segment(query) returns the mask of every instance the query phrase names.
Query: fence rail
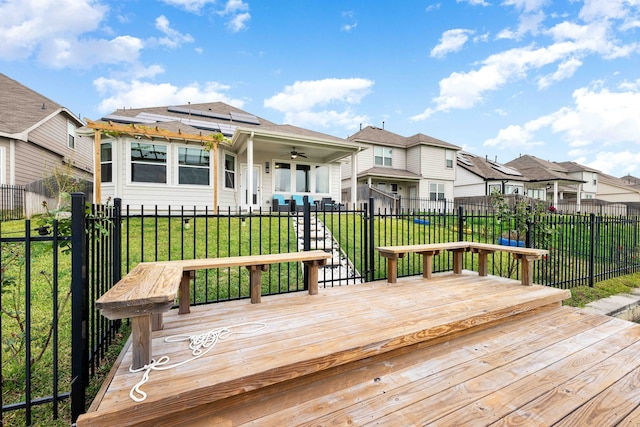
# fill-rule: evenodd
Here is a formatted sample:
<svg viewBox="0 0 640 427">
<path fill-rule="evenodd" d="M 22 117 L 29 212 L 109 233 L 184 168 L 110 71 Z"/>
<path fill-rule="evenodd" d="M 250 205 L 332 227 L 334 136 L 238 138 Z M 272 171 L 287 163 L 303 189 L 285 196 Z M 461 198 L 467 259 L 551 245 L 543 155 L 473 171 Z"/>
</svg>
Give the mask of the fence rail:
<svg viewBox="0 0 640 427">
<path fill-rule="evenodd" d="M 15 220 L 24 218 L 25 208 L 25 188 L 22 186 L 1 184 L 0 187 L 0 221 L 4 221 Z"/>
<path fill-rule="evenodd" d="M 2 421 L 6 424 L 31 424 L 34 419 L 66 417 L 73 421 L 86 409 L 86 387 L 116 335 L 121 323 L 105 319 L 94 307 L 95 300 L 139 262 L 274 253 L 319 248 L 335 254 L 318 282 L 325 287 L 350 285 L 387 278 L 386 264 L 374 249 L 378 246 L 435 243 L 461 240 L 531 246 L 548 245 L 549 255 L 544 261 L 536 263 L 533 280 L 537 283 L 564 288 L 587 285 L 615 276 L 640 271 L 640 216 L 610 216 L 591 214 L 547 214 L 534 219 L 553 233 L 545 235 L 532 225 L 524 236 L 513 232 L 514 224 L 497 219 L 491 206 L 483 204 L 443 202 L 428 208 L 398 209 L 394 206 L 378 207 L 373 198 L 361 206 L 339 206 L 337 210 L 313 211 L 308 204 L 302 212 L 284 213 L 258 210 L 242 213 L 191 208 L 144 208 L 133 211 L 116 200 L 113 206 L 86 206 L 83 193 L 75 193 L 72 198 L 72 218 L 51 221 L 48 235 L 40 235 L 38 225 L 26 220 L 23 227 L 9 232 L 0 222 L 2 306 L 0 355 L 2 359 Z M 199 271 L 192 284 L 190 304 L 205 304 L 249 297 L 248 272 L 241 268 Z M 277 294 L 304 290 L 304 269 L 297 263 L 277 265 L 263 274 L 263 294 Z M 497 254 L 490 256 L 489 273 L 518 279 L 519 269 L 516 260 Z M 412 254 L 399 260 L 398 277 L 420 274 L 423 263 L 418 255 Z M 433 272 L 452 270 L 452 257 L 445 254 L 434 258 Z M 469 253 L 464 258 L 464 268 L 476 269 L 477 256 Z M 47 341 L 46 356 L 38 356 Z M 36 380 L 43 377 L 52 378 L 46 384 Z"/>
</svg>

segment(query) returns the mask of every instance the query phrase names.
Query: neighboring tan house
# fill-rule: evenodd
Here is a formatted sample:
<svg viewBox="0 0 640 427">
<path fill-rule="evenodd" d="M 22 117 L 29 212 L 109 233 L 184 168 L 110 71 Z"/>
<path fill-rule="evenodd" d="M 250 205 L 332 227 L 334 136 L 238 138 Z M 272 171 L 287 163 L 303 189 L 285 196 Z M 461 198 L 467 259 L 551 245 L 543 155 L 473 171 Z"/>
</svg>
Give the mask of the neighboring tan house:
<svg viewBox="0 0 640 427">
<path fill-rule="evenodd" d="M 599 180 L 598 191 L 596 195 L 597 199 L 609 202 L 620 203 L 640 202 L 640 187 L 636 184 L 629 184 L 629 177 L 618 178 L 599 172 Z"/>
<path fill-rule="evenodd" d="M 276 210 L 274 197 L 284 200 L 307 195 L 316 201 L 326 198 L 339 201 L 341 193 L 340 159 L 366 148 L 336 137 L 289 125 L 279 125 L 221 102 L 118 110 L 104 117 L 98 122 L 89 122 L 88 128 L 99 127 L 101 133 L 99 194 L 102 200 L 116 197 L 121 198 L 123 204 L 133 206 L 157 206 L 161 209 L 183 206 L 190 209 L 220 208 L 221 212 L 253 209 Z M 217 133 L 224 135 L 227 140 L 219 143 L 215 150 L 207 151 L 205 147 Z"/>
<path fill-rule="evenodd" d="M 470 153 L 459 151 L 457 154 L 457 171 L 454 190 L 454 197 L 464 197 L 489 196 L 495 192 L 503 194 L 517 194 L 524 195 L 526 178 L 517 170 L 486 158 L 474 155 Z"/>
<path fill-rule="evenodd" d="M 570 176 L 569 170 L 557 163 L 546 161 L 530 155 L 524 155 L 506 163 L 506 166 L 516 169 L 527 179 L 526 188 L 527 196 L 538 199 L 552 202 L 554 206 L 560 201 L 571 201 L 575 202 L 581 199 L 581 185 L 585 180 Z"/>
<path fill-rule="evenodd" d="M 342 170 L 343 194 L 349 194 L 354 185 L 353 176 L 357 176 L 356 185 L 373 188 L 390 195 L 396 195 L 409 200 L 452 200 L 454 195 L 454 182 L 456 178 L 456 153 L 460 147 L 420 133 L 409 137 L 402 136 L 377 127 L 368 126 L 346 139 L 355 143 L 368 146 L 369 150 L 358 152 L 356 165 L 351 159 L 344 163 Z"/>
<path fill-rule="evenodd" d="M 74 177 L 91 181 L 93 168 L 93 147 L 91 139 L 84 138 L 76 133 L 76 129 L 81 127 L 85 124 L 66 108 L 1 73 L 0 75 L 0 184 L 29 185 L 50 177 L 53 169 L 66 164 Z"/>
<path fill-rule="evenodd" d="M 595 199 L 598 192 L 598 176 L 601 172 L 595 169 L 577 163 L 575 162 L 567 161 L 565 162 L 556 162 L 561 166 L 567 170 L 570 177 L 583 181 L 580 190 L 581 199 Z"/>
</svg>

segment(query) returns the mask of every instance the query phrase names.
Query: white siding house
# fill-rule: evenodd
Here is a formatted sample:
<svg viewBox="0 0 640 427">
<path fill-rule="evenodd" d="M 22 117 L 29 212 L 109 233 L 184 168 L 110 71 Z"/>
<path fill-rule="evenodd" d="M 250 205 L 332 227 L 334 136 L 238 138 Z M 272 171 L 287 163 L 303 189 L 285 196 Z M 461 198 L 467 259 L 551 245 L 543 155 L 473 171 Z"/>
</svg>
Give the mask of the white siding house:
<svg viewBox="0 0 640 427">
<path fill-rule="evenodd" d="M 271 210 L 275 194 L 289 200 L 293 196 L 309 196 L 313 201 L 328 198 L 336 201 L 340 199 L 341 172 L 339 160 L 365 148 L 336 137 L 293 126 L 276 124 L 221 102 L 118 110 L 88 126 L 101 129 L 100 170 L 101 200 L 118 197 L 128 206 L 158 206 L 160 210 L 181 207 L 198 209 L 219 208 L 221 212 L 254 209 Z M 204 147 L 215 134 L 223 134 L 226 140 L 217 144 L 217 149 L 209 151 Z M 110 132 L 104 123 L 127 126 L 126 131 Z"/>
<path fill-rule="evenodd" d="M 394 197 L 411 200 L 420 199 L 436 201 L 453 198 L 453 185 L 456 175 L 456 153 L 461 147 L 421 134 L 417 134 L 410 137 L 405 137 L 377 127 L 369 126 L 346 138 L 354 143 L 366 146 L 368 150 L 362 151 L 348 159 L 342 165 L 342 179 L 343 201 L 351 201 L 351 189 L 355 186 L 367 186 Z M 357 176 L 353 179 L 354 169 Z M 356 163 L 354 168 L 354 158 Z"/>
</svg>

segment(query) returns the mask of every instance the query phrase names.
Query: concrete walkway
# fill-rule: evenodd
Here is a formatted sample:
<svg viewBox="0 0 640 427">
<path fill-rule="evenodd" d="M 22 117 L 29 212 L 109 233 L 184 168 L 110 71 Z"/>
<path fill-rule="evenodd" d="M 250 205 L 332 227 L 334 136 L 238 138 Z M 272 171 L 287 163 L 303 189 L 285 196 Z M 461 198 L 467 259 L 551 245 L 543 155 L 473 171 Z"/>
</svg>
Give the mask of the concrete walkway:
<svg viewBox="0 0 640 427">
<path fill-rule="evenodd" d="M 338 243 L 331 233 L 319 219 L 312 213 L 310 226 L 311 244 L 310 250 L 318 249 L 323 250 L 332 254 L 332 258 L 328 260 L 327 265 L 319 269 L 318 281 L 321 286 L 325 281 L 330 286 L 361 284 L 363 281 L 352 263 L 340 248 Z M 293 216 L 293 226 L 298 238 L 298 250 L 303 250 L 304 241 L 303 237 L 304 233 L 304 222 L 303 218 Z"/>
<path fill-rule="evenodd" d="M 587 304 L 584 310 L 590 313 L 602 314 L 619 318 L 626 320 L 635 321 L 640 319 L 640 288 L 635 288 L 631 293 L 615 295 L 599 300 Z"/>
</svg>

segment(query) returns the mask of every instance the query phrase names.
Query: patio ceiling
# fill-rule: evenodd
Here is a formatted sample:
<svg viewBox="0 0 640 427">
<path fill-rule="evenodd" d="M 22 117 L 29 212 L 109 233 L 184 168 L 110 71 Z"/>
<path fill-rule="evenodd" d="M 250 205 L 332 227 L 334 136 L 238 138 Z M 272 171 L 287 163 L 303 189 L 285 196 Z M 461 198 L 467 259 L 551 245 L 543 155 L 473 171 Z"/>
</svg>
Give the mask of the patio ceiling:
<svg viewBox="0 0 640 427">
<path fill-rule="evenodd" d="M 260 131 L 238 128 L 231 140 L 232 144 L 239 154 L 244 153 L 247 149 L 247 141 L 253 136 L 253 150 L 268 153 L 276 158 L 290 159 L 292 150 L 306 154 L 306 159 L 298 156 L 297 160 L 306 160 L 319 163 L 331 163 L 368 148 L 366 145 L 352 142 L 326 135 L 322 137 L 313 135 L 287 133 L 272 131 Z"/>
</svg>

